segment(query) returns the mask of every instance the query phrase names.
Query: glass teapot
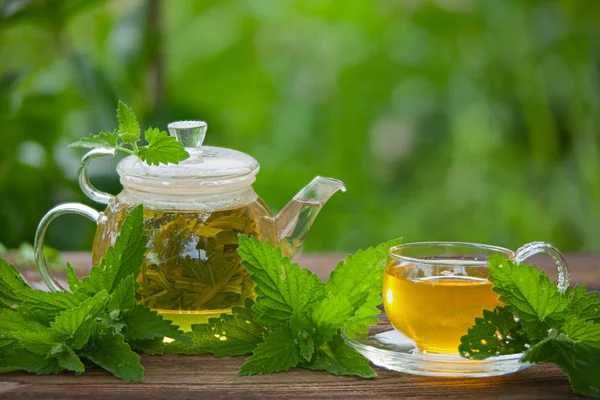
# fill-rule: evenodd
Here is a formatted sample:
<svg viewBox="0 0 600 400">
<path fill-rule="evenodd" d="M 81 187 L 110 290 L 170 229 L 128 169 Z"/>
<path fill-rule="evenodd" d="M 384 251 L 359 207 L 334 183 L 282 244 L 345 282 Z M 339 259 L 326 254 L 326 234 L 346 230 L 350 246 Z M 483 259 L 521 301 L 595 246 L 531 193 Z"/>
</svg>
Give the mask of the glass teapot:
<svg viewBox="0 0 600 400">
<path fill-rule="evenodd" d="M 169 131 L 188 151 L 190 158 L 178 164 L 151 166 L 132 155 L 120 161 L 116 167 L 124 190 L 117 197 L 97 190 L 89 181 L 87 167 L 94 158 L 115 154 L 113 149 L 93 149 L 83 157 L 78 173 L 79 186 L 91 200 L 108 205 L 104 214 L 79 203 L 62 204 L 49 211 L 40 222 L 34 242 L 37 266 L 43 279 L 52 291 L 65 290 L 49 272 L 43 253 L 44 236 L 50 222 L 60 215 L 72 213 L 82 215 L 96 222 L 97 228 L 92 251 L 93 265 L 98 265 L 109 247 L 115 240 L 125 216 L 136 205 L 143 204 L 145 228 L 148 237 L 146 257 L 137 280 L 140 285 L 137 295 L 141 303 L 156 310 L 185 329 L 244 303 L 246 297 L 253 297 L 253 283 L 241 264 L 237 249 L 237 238 L 239 233 L 255 236 L 281 246 L 283 254 L 291 257 L 298 252 L 315 218 L 326 201 L 338 190 L 345 191 L 344 184 L 339 180 L 317 176 L 292 199 L 277 215 L 273 216 L 263 201 L 255 192 L 252 186 L 260 166 L 251 155 L 230 149 L 202 145 L 208 125 L 201 121 L 181 121 L 168 124 Z"/>
</svg>

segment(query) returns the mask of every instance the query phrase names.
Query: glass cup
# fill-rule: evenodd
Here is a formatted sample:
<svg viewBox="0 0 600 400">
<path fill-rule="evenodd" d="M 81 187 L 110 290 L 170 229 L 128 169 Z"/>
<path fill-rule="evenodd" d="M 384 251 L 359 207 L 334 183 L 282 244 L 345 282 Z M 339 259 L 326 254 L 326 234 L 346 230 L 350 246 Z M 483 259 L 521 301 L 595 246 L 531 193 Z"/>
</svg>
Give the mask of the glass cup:
<svg viewBox="0 0 600 400">
<path fill-rule="evenodd" d="M 474 319 L 481 316 L 484 309 L 492 310 L 497 306 L 502 305 L 487 278 L 488 259 L 493 256 L 500 256 L 513 260 L 518 264 L 535 254 L 544 253 L 553 257 L 557 270 L 557 287 L 563 292 L 568 286 L 569 275 L 567 263 L 561 253 L 551 245 L 543 242 L 534 242 L 523 246 L 515 252 L 505 248 L 480 244 L 453 242 L 422 242 L 404 244 L 393 247 L 389 250 L 385 271 L 382 296 L 386 313 L 394 328 L 413 340 L 421 352 L 457 354 L 461 338 L 474 323 Z"/>
</svg>

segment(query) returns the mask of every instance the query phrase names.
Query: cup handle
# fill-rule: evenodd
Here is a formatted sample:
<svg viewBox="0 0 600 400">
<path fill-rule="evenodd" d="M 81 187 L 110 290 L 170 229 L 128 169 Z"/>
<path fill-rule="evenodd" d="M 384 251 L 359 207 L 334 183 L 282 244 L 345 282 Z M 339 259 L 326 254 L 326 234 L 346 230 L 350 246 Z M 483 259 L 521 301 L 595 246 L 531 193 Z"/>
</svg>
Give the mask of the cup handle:
<svg viewBox="0 0 600 400">
<path fill-rule="evenodd" d="M 569 286 L 569 271 L 567 263 L 563 255 L 553 245 L 543 242 L 531 242 L 520 247 L 515 254 L 515 261 L 518 265 L 527 259 L 537 254 L 547 254 L 553 258 L 556 266 L 557 274 L 557 286 L 560 292 L 564 292 Z"/>
<path fill-rule="evenodd" d="M 107 156 L 115 156 L 115 149 L 103 148 L 97 148 L 86 153 L 82 159 L 78 169 L 78 182 L 81 189 L 85 195 L 93 201 L 102 204 L 107 204 L 114 196 L 108 193 L 99 190 L 93 186 L 89 179 L 87 169 L 91 161 L 95 158 Z"/>
<path fill-rule="evenodd" d="M 54 277 L 49 270 L 44 253 L 44 240 L 47 229 L 50 223 L 56 218 L 62 215 L 69 214 L 83 215 L 99 224 L 102 214 L 90 207 L 79 203 L 67 203 L 57 206 L 52 209 L 43 217 L 38 226 L 35 237 L 34 246 L 35 261 L 41 276 L 46 285 L 53 291 L 63 291 L 65 290 Z"/>
</svg>

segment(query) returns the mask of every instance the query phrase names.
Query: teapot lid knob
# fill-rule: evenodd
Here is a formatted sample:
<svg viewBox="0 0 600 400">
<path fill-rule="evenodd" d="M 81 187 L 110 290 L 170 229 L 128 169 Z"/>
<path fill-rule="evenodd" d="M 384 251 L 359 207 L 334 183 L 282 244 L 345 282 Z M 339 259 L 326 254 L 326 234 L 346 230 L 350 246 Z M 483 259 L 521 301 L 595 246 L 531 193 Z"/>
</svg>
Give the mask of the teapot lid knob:
<svg viewBox="0 0 600 400">
<path fill-rule="evenodd" d="M 176 138 L 178 142 L 182 143 L 184 147 L 188 148 L 199 147 L 201 146 L 206 135 L 207 125 L 204 121 L 177 121 L 168 124 L 169 133 Z"/>
</svg>

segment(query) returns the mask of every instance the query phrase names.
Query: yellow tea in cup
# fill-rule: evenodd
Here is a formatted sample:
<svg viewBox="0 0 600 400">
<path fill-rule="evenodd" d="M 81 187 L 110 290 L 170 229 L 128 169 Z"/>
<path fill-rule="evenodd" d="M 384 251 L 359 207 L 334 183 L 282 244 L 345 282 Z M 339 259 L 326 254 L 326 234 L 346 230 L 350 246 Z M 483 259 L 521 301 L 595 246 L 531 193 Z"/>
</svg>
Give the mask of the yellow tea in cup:
<svg viewBox="0 0 600 400">
<path fill-rule="evenodd" d="M 501 304 L 496 293 L 492 291 L 492 285 L 484 276 L 455 275 L 448 272 L 448 267 L 432 267 L 428 269 L 438 269 L 437 273 L 430 276 L 424 276 L 423 270 L 413 264 L 407 265 L 392 265 L 387 268 L 384 275 L 383 292 L 383 303 L 389 320 L 395 328 L 414 340 L 420 350 L 439 353 L 457 353 L 461 338 L 474 323 L 474 319 L 481 316 L 484 309 L 491 310 Z M 478 268 L 480 273 L 471 275 L 482 275 L 483 269 Z"/>
<path fill-rule="evenodd" d="M 514 251 L 501 247 L 481 244 L 458 242 L 418 242 L 398 245 L 389 249 L 384 275 L 382 295 L 387 318 L 396 329 L 413 340 L 421 352 L 440 353 L 457 355 L 461 338 L 475 322 L 475 318 L 482 318 L 484 309 L 491 310 L 502 305 L 488 280 L 488 267 L 490 258 L 499 257 L 512 260 L 518 264 L 536 254 L 548 254 L 556 261 L 559 290 L 564 291 L 568 286 L 568 267 L 561 253 L 550 244 L 542 242 L 529 243 Z"/>
</svg>

